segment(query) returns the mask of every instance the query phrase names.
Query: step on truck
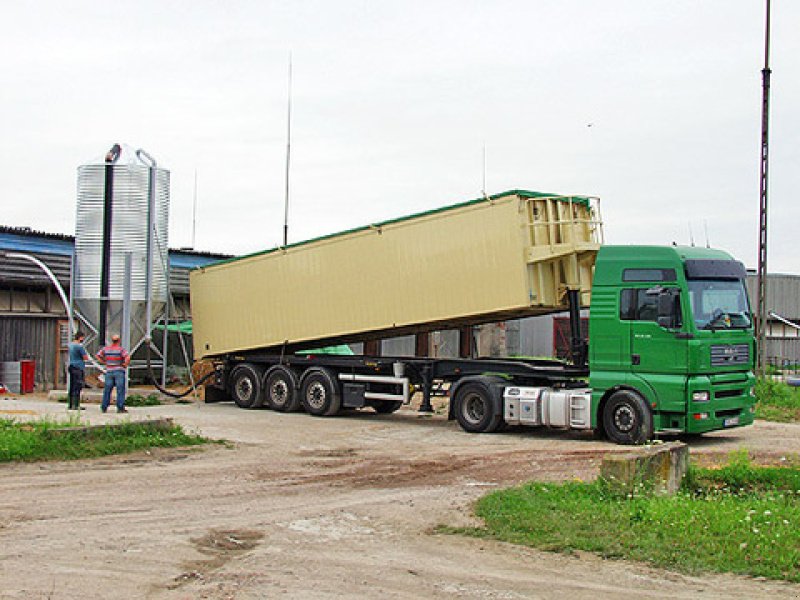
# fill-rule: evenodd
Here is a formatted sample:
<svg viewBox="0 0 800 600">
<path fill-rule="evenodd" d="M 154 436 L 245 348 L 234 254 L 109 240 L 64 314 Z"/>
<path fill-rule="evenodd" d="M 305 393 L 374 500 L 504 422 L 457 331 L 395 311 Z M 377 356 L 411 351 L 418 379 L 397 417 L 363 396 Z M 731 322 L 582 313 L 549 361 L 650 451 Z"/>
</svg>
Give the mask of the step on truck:
<svg viewBox="0 0 800 600">
<path fill-rule="evenodd" d="M 469 432 L 495 432 L 512 425 L 595 431 L 620 444 L 641 444 L 660 434 L 699 433 L 751 424 L 754 417 L 753 326 L 742 264 L 723 251 L 705 248 L 603 245 L 598 199 L 516 190 L 196 268 L 189 276 L 195 358 L 216 369 L 205 390 L 206 402 L 230 400 L 247 410 L 262 407 L 285 412 L 304 410 L 314 416 L 332 416 L 345 409 L 368 408 L 378 413 L 393 413 L 421 392 L 421 411 L 431 411 L 433 395 L 448 397 L 448 416 Z M 515 358 L 475 358 L 469 332 L 472 325 L 566 311 L 570 314 L 571 361 Z M 461 358 L 443 358 L 331 353 L 332 346 L 363 342 L 366 349 L 376 348 L 375 340 L 456 328 L 462 333 Z M 581 308 L 589 306 L 589 339 L 581 337 Z"/>
</svg>

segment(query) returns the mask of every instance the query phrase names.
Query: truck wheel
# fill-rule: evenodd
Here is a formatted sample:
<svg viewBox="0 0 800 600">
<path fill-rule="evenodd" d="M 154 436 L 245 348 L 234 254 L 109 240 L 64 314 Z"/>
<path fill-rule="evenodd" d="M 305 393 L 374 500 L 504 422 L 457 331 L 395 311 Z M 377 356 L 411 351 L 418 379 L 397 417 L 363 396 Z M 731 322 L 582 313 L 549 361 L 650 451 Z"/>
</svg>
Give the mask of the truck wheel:
<svg viewBox="0 0 800 600">
<path fill-rule="evenodd" d="M 371 401 L 369 404 L 370 407 L 374 409 L 376 413 L 381 414 L 390 414 L 395 412 L 401 408 L 404 402 L 401 401 Z"/>
<path fill-rule="evenodd" d="M 603 425 L 606 433 L 611 440 L 619 444 L 631 445 L 636 444 L 642 444 L 653 438 L 653 419 L 651 411 L 644 399 L 637 393 L 627 390 L 621 390 L 612 394 L 605 406 L 603 412 Z"/>
<path fill-rule="evenodd" d="M 263 402 L 262 387 L 262 380 L 263 368 L 249 363 L 244 363 L 235 367 L 231 373 L 230 380 L 231 395 L 236 405 L 242 408 L 248 409 L 260 407 Z"/>
<path fill-rule="evenodd" d="M 335 373 L 327 368 L 314 368 L 307 369 L 304 375 L 301 386 L 301 403 L 308 413 L 317 416 L 331 416 L 337 413 L 341 406 L 341 395 Z"/>
<path fill-rule="evenodd" d="M 282 412 L 295 412 L 300 409 L 301 405 L 300 398 L 298 392 L 299 385 L 297 376 L 294 371 L 289 368 L 282 366 L 275 366 L 267 371 L 264 381 L 264 387 L 265 401 L 268 407 L 274 410 Z"/>
<path fill-rule="evenodd" d="M 495 412 L 494 406 L 488 390 L 485 386 L 479 383 L 466 383 L 459 387 L 454 399 L 455 407 L 455 416 L 460 426 L 467 432 L 482 433 L 488 433 L 496 431 L 502 423 L 502 415 Z"/>
</svg>

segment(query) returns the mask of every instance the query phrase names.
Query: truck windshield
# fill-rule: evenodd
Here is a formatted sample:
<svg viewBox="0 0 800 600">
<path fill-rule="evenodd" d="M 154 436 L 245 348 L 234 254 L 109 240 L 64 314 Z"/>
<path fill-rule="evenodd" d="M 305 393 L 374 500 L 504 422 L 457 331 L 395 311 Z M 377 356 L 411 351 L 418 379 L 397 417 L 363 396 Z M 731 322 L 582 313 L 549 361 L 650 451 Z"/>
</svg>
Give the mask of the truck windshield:
<svg viewBox="0 0 800 600">
<path fill-rule="evenodd" d="M 696 325 L 700 329 L 745 329 L 751 326 L 748 298 L 742 280 L 688 280 L 688 286 L 693 315 Z"/>
</svg>

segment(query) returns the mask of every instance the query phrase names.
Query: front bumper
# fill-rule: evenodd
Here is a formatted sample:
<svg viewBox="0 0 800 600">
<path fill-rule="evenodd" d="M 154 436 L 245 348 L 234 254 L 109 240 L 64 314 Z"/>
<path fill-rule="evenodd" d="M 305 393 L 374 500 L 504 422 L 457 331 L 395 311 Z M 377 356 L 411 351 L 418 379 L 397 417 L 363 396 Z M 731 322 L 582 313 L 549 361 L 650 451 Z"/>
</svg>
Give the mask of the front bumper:
<svg viewBox="0 0 800 600">
<path fill-rule="evenodd" d="M 753 424 L 755 413 L 755 398 L 752 393 L 755 383 L 755 378 L 752 372 L 743 372 L 717 375 L 689 377 L 687 388 L 687 411 L 684 430 L 689 433 L 699 433 L 748 425 Z M 693 393 L 707 391 L 709 395 L 709 401 L 693 401 Z"/>
</svg>

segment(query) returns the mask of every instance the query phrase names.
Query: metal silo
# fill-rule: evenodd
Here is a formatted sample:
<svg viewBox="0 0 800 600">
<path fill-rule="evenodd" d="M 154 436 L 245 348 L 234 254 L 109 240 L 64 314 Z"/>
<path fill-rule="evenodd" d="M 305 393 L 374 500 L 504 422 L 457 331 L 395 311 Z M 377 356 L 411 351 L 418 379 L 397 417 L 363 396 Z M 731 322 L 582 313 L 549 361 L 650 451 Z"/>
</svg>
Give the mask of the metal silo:
<svg viewBox="0 0 800 600">
<path fill-rule="evenodd" d="M 78 167 L 76 230 L 71 292 L 72 304 L 85 329 L 102 345 L 112 333 L 120 333 L 131 354 L 150 333 L 153 324 L 165 317 L 168 299 L 168 247 L 169 171 L 159 167 L 146 151 L 116 144 L 103 158 Z"/>
</svg>

